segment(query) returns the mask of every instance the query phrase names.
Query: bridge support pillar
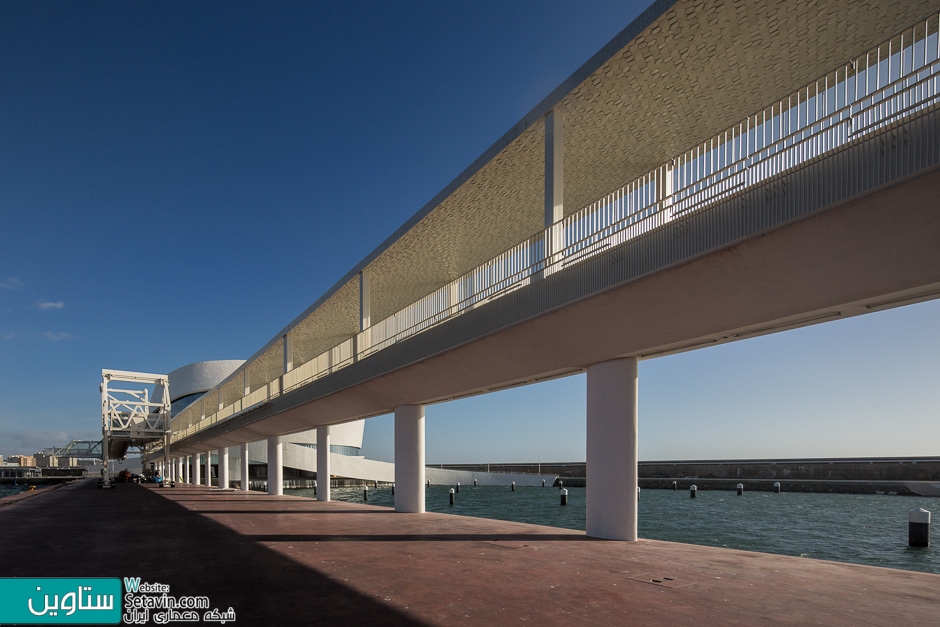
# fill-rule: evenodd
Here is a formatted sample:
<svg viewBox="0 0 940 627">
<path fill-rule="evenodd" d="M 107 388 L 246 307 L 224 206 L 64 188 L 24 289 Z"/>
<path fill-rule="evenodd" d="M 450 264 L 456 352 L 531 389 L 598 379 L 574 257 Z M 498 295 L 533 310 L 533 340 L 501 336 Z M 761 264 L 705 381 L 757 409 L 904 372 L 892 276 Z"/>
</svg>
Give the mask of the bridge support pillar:
<svg viewBox="0 0 940 627">
<path fill-rule="evenodd" d="M 318 426 L 316 431 L 317 443 L 317 499 L 320 501 L 331 501 L 330 486 L 331 471 L 330 468 L 330 426 Z"/>
<path fill-rule="evenodd" d="M 425 417 L 423 405 L 406 405 L 395 408 L 394 429 L 395 471 L 394 469 L 396 494 L 395 499 L 395 510 L 399 512 L 425 513 Z"/>
<path fill-rule="evenodd" d="M 181 457 L 177 457 L 174 463 L 175 468 L 174 473 L 174 480 L 181 483 L 183 482 L 183 466 L 185 458 Z"/>
<path fill-rule="evenodd" d="M 184 456 L 182 462 L 183 460 L 183 482 L 189 484 L 190 482 L 190 464 L 191 456 Z"/>
<path fill-rule="evenodd" d="M 205 465 L 204 469 L 205 473 L 205 487 L 211 487 L 211 450 L 205 452 Z"/>
<path fill-rule="evenodd" d="M 283 447 L 281 441 L 280 436 L 268 436 L 267 441 L 267 483 L 267 495 L 283 495 Z"/>
<path fill-rule="evenodd" d="M 219 472 L 218 487 L 221 489 L 229 489 L 229 451 L 227 447 L 218 450 L 219 466 Z"/>
<path fill-rule="evenodd" d="M 249 479 L 249 467 L 248 444 L 247 442 L 240 444 L 241 472 L 241 490 L 246 492 L 250 490 Z"/>
<path fill-rule="evenodd" d="M 634 356 L 595 364 L 587 368 L 586 535 L 600 538 L 633 541 L 637 540 L 637 490 L 638 360 Z"/>
<path fill-rule="evenodd" d="M 197 453 L 192 456 L 193 482 L 194 485 L 201 485 L 202 482 L 201 477 L 201 464 L 200 455 Z"/>
</svg>

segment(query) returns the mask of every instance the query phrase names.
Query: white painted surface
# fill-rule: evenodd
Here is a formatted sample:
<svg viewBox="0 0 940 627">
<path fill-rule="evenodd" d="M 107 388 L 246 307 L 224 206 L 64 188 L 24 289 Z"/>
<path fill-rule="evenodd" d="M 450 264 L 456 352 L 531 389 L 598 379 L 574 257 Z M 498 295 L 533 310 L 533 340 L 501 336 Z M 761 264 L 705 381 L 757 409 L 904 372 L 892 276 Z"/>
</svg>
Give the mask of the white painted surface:
<svg viewBox="0 0 940 627">
<path fill-rule="evenodd" d="M 276 436 L 267 437 L 267 458 L 268 472 L 267 493 L 270 495 L 283 495 L 283 447 L 280 436 Z"/>
<path fill-rule="evenodd" d="M 331 500 L 330 491 L 331 466 L 330 461 L 332 456 L 326 453 L 329 449 L 331 434 L 331 426 L 322 426 L 317 428 L 317 459 L 316 463 L 317 473 L 317 499 L 321 501 L 327 502 Z"/>
<path fill-rule="evenodd" d="M 194 477 L 193 478 L 193 485 L 201 485 L 201 474 L 202 472 L 200 460 L 200 455 L 197 453 L 192 456 L 192 465 Z"/>
<path fill-rule="evenodd" d="M 909 510 L 909 522 L 921 524 L 930 524 L 931 520 L 931 512 L 922 508 Z"/>
<path fill-rule="evenodd" d="M 218 451 L 219 467 L 219 476 L 218 487 L 224 489 L 229 489 L 229 470 L 230 472 L 229 464 L 229 451 L 227 447 L 224 447 Z"/>
<path fill-rule="evenodd" d="M 600 363 L 587 367 L 586 532 L 588 536 L 608 539 L 633 541 L 637 539 L 637 383 L 638 361 L 634 356 Z"/>
<path fill-rule="evenodd" d="M 395 408 L 394 429 L 396 462 L 394 475 L 396 487 L 395 510 L 401 512 L 424 513 L 425 508 L 425 417 L 423 405 L 403 405 Z"/>
<path fill-rule="evenodd" d="M 240 465 L 241 490 L 246 492 L 249 491 L 249 464 L 247 463 L 248 457 L 248 442 L 240 444 L 239 451 L 240 455 L 239 459 Z"/>
<path fill-rule="evenodd" d="M 211 451 L 206 451 L 204 455 L 205 455 L 204 464 L 204 478 L 206 487 L 211 487 Z"/>
</svg>

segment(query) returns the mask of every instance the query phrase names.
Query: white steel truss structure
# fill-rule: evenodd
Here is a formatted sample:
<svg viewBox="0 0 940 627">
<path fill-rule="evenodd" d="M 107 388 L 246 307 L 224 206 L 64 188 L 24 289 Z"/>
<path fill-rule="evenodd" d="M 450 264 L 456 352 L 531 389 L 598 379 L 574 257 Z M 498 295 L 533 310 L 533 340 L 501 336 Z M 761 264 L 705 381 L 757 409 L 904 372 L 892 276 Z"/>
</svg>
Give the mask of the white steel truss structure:
<svg viewBox="0 0 940 627">
<path fill-rule="evenodd" d="M 166 468 L 169 466 L 169 447 L 171 432 L 171 404 L 168 375 L 114 370 L 102 370 L 102 383 L 100 388 L 102 401 L 102 452 L 106 467 L 108 459 L 119 459 L 125 456 L 129 447 L 138 447 L 145 450 L 152 444 L 161 444 Z M 154 387 L 151 395 L 151 388 L 133 389 L 112 386 L 115 382 L 135 384 Z"/>
</svg>

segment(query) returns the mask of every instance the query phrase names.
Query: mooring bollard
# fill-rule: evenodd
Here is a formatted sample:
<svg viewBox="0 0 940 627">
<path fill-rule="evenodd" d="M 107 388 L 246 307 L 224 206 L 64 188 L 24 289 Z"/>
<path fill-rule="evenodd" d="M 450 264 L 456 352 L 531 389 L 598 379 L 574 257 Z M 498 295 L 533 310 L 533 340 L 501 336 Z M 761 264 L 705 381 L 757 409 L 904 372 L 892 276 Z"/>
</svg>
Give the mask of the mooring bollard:
<svg viewBox="0 0 940 627">
<path fill-rule="evenodd" d="M 317 481 L 315 480 L 314 479 L 313 484 L 314 496 L 317 496 Z"/>
<path fill-rule="evenodd" d="M 515 481 L 511 482 L 511 491 L 515 491 Z"/>
<path fill-rule="evenodd" d="M 738 496 L 742 496 L 744 491 L 744 487 L 742 483 L 738 483 L 736 487 L 737 494 Z"/>
<path fill-rule="evenodd" d="M 449 491 L 449 503 L 452 507 L 455 503 L 455 491 L 452 487 Z"/>
<path fill-rule="evenodd" d="M 564 486 L 563 481 L 559 481 L 558 484 L 559 489 L 562 489 Z"/>
<path fill-rule="evenodd" d="M 560 505 L 565 507 L 568 503 L 568 493 L 567 489 L 562 489 L 560 492 Z"/>
<path fill-rule="evenodd" d="M 477 479 L 474 479 L 473 482 L 473 486 L 476 487 L 477 487 Z"/>
<path fill-rule="evenodd" d="M 394 497 L 395 493 L 395 485 L 393 482 L 391 485 L 391 493 Z"/>
<path fill-rule="evenodd" d="M 781 492 L 781 486 L 780 482 L 776 482 L 773 484 L 774 492 L 775 493 L 780 494 Z"/>
<path fill-rule="evenodd" d="M 696 498 L 697 494 L 697 486 L 693 484 L 690 487 L 690 498 Z"/>
<path fill-rule="evenodd" d="M 637 490 L 637 501 L 641 500 L 640 499 L 641 488 L 638 485 Z"/>
<path fill-rule="evenodd" d="M 914 547 L 929 547 L 929 529 L 931 518 L 931 512 L 922 508 L 909 510 L 909 546 Z"/>
<path fill-rule="evenodd" d="M 456 485 L 456 493 L 459 493 L 460 491 L 460 482 L 457 482 Z"/>
<path fill-rule="evenodd" d="M 368 485 L 364 485 L 363 488 L 363 501 L 366 502 L 368 501 Z"/>
<path fill-rule="evenodd" d="M 672 481 L 672 490 L 676 491 L 677 489 L 677 483 L 676 481 Z"/>
<path fill-rule="evenodd" d="M 546 486 L 546 482 L 543 478 L 542 480 L 542 486 L 543 488 Z"/>
</svg>

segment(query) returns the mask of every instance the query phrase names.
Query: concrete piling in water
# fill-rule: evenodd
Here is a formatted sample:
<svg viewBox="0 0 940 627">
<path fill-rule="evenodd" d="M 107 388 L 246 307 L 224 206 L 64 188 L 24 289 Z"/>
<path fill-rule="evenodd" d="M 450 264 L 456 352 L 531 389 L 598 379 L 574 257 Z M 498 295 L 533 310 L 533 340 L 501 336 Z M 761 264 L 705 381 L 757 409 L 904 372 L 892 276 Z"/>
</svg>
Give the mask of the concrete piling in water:
<svg viewBox="0 0 940 627">
<path fill-rule="evenodd" d="M 909 547 L 929 547 L 929 529 L 931 518 L 931 512 L 922 508 L 909 510 Z"/>
<path fill-rule="evenodd" d="M 366 502 L 368 501 L 368 492 L 369 490 L 368 485 L 364 485 L 363 488 L 363 501 Z"/>
<path fill-rule="evenodd" d="M 738 496 L 742 496 L 744 491 L 744 487 L 742 483 L 738 483 L 736 486 L 736 492 Z"/>
<path fill-rule="evenodd" d="M 511 491 L 515 491 L 515 481 L 511 482 Z"/>
<path fill-rule="evenodd" d="M 560 505 L 565 507 L 568 503 L 568 493 L 567 489 L 561 489 L 560 494 Z"/>
<path fill-rule="evenodd" d="M 395 493 L 395 485 L 393 482 L 391 485 L 391 493 L 394 497 Z"/>
<path fill-rule="evenodd" d="M 638 485 L 637 490 L 637 501 L 641 500 L 640 499 L 641 488 Z"/>
<path fill-rule="evenodd" d="M 542 487 L 544 488 L 546 484 L 546 482 L 543 478 L 542 480 Z"/>
<path fill-rule="evenodd" d="M 563 489 L 564 486 L 563 481 L 559 481 L 558 484 L 559 489 Z"/>
<path fill-rule="evenodd" d="M 460 491 L 460 482 L 456 482 L 456 493 L 459 493 Z"/>
<path fill-rule="evenodd" d="M 690 498 L 696 498 L 697 494 L 697 486 L 693 483 L 690 487 Z"/>
<path fill-rule="evenodd" d="M 477 479 L 474 479 L 473 482 L 473 486 L 476 487 L 477 487 Z"/>
<path fill-rule="evenodd" d="M 776 482 L 773 484 L 774 492 L 774 493 L 779 494 L 781 493 L 781 486 L 780 482 Z"/>
<path fill-rule="evenodd" d="M 677 489 L 677 483 L 676 481 L 672 481 L 672 490 L 676 491 Z"/>
<path fill-rule="evenodd" d="M 455 503 L 455 491 L 452 487 L 449 491 L 449 503 L 452 507 Z"/>
</svg>

